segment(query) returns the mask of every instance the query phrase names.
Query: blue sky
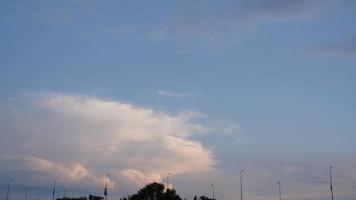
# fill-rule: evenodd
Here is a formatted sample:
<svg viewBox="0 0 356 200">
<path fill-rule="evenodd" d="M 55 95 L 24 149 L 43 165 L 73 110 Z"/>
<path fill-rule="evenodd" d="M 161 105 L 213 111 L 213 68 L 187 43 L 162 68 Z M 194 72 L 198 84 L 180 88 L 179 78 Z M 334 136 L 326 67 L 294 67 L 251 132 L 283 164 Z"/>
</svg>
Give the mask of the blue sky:
<svg viewBox="0 0 356 200">
<path fill-rule="evenodd" d="M 5 198 L 7 182 L 13 176 L 15 187 L 13 197 L 22 198 L 21 193 L 24 183 L 34 185 L 32 197 L 47 198 L 46 188 L 56 175 L 62 176 L 62 183 L 71 187 L 73 194 L 86 195 L 95 188 L 100 192 L 102 176 L 111 173 L 113 195 L 129 194 L 149 181 L 164 181 L 169 170 L 177 171 L 172 178 L 177 191 L 189 200 L 193 194 L 210 194 L 209 182 L 216 182 L 218 198 L 230 200 L 239 195 L 238 174 L 241 168 L 245 169 L 247 182 L 245 194 L 247 199 L 276 199 L 276 193 L 270 183 L 280 179 L 286 184 L 285 197 L 289 199 L 328 199 L 328 165 L 334 165 L 337 186 L 335 192 L 339 199 L 355 199 L 356 175 L 355 167 L 356 139 L 356 78 L 356 3 L 351 0 L 315 0 L 165 1 L 41 1 L 0 1 L 0 44 L 0 87 L 1 163 L 8 163 L 0 167 L 1 199 Z M 118 148 L 119 142 L 106 141 L 102 145 L 111 147 L 99 153 L 106 155 L 101 164 L 86 154 L 99 152 L 87 152 L 83 141 L 95 141 L 101 134 L 122 140 L 131 145 Z M 157 162 L 150 163 L 145 156 L 153 156 Z M 160 166 L 161 156 L 171 158 Z M 50 141 L 57 144 L 53 149 L 45 143 Z M 195 161 L 194 156 L 202 157 L 201 163 Z M 78 160 L 68 155 L 82 155 Z M 66 140 L 76 137 L 72 143 Z"/>
</svg>

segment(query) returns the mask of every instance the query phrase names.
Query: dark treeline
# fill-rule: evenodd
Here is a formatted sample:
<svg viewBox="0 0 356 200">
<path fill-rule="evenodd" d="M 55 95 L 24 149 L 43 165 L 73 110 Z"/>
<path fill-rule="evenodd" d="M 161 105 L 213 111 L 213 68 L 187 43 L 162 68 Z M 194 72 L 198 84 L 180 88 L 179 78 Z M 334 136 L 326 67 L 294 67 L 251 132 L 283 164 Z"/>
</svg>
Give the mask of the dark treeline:
<svg viewBox="0 0 356 200">
<path fill-rule="evenodd" d="M 119 199 L 121 200 L 182 200 L 182 198 L 178 195 L 174 189 L 169 189 L 165 190 L 165 188 L 163 184 L 158 183 L 154 182 L 145 186 L 145 187 L 139 190 L 136 194 L 130 195 L 127 197 L 123 197 Z"/>
<path fill-rule="evenodd" d="M 184 200 L 177 194 L 175 189 L 165 189 L 165 187 L 163 184 L 154 182 L 147 185 L 139 190 L 136 194 L 128 195 L 127 197 L 123 197 L 118 200 Z M 98 196 L 89 195 L 89 198 L 85 197 L 74 198 L 66 197 L 61 198 L 57 198 L 57 200 L 102 200 L 105 198 Z M 216 199 L 212 199 L 205 196 L 200 196 L 199 199 L 196 195 L 193 200 L 214 200 Z"/>
<path fill-rule="evenodd" d="M 182 200 L 182 198 L 177 194 L 175 189 L 166 189 L 165 191 L 165 188 L 163 184 L 154 182 L 154 183 L 149 184 L 144 187 L 137 192 L 137 193 L 127 197 L 123 197 L 119 199 L 121 200 Z M 199 197 L 199 199 L 195 195 L 194 200 L 214 200 L 204 196 Z"/>
<path fill-rule="evenodd" d="M 58 198 L 55 200 L 103 200 L 104 198 L 99 196 L 89 195 L 88 199 L 87 197 L 80 197 L 76 198 L 68 197 Z"/>
</svg>

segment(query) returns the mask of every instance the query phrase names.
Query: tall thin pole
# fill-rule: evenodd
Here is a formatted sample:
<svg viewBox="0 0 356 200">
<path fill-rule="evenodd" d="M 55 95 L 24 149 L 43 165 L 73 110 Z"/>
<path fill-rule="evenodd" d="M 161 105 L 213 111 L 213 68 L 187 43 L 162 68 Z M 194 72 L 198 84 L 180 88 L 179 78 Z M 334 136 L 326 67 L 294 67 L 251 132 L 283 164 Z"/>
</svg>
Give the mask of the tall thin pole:
<svg viewBox="0 0 356 200">
<path fill-rule="evenodd" d="M 244 171 L 245 170 L 241 170 L 240 173 L 240 193 L 241 197 L 240 195 L 240 200 L 243 200 L 243 192 L 242 187 L 243 189 L 242 184 L 242 175 Z"/>
<path fill-rule="evenodd" d="M 55 195 L 56 187 L 56 183 L 57 179 L 59 179 L 58 175 L 56 178 L 55 176 L 54 182 L 52 194 L 52 200 L 55 200 Z"/>
<path fill-rule="evenodd" d="M 108 184 L 107 186 L 108 182 L 108 177 L 111 175 L 107 174 L 109 175 L 106 175 L 106 179 L 104 193 L 105 200 L 107 200 L 108 190 Z"/>
<path fill-rule="evenodd" d="M 214 183 L 211 183 L 212 188 L 212 192 L 213 200 L 215 200 L 215 187 Z"/>
<path fill-rule="evenodd" d="M 332 174 L 331 170 L 332 172 L 332 168 L 330 165 L 329 170 L 330 184 L 331 198 L 331 200 L 335 199 L 334 198 L 333 189 L 332 178 Z"/>
<path fill-rule="evenodd" d="M 62 186 L 63 192 L 63 199 L 65 199 L 66 194 L 66 190 L 65 186 Z"/>
<path fill-rule="evenodd" d="M 281 185 L 279 181 L 278 180 L 279 192 L 279 200 L 283 199 L 281 197 Z"/>
<path fill-rule="evenodd" d="M 169 172 L 167 176 L 166 185 L 167 183 L 166 190 L 169 188 L 169 176 L 173 173 Z"/>
<path fill-rule="evenodd" d="M 11 183 L 13 180 L 13 178 L 10 178 L 8 184 L 7 192 L 7 196 L 6 200 L 9 200 L 10 189 L 11 187 Z"/>
</svg>

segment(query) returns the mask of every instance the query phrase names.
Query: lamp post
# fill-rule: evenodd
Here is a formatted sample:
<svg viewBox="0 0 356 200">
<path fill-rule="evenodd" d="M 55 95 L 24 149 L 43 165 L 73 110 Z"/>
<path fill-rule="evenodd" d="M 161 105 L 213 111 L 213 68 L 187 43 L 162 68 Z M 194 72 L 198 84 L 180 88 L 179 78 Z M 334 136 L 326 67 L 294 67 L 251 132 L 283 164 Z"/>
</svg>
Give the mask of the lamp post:
<svg viewBox="0 0 356 200">
<path fill-rule="evenodd" d="M 65 186 L 62 186 L 63 192 L 63 199 L 65 199 L 66 191 L 66 190 Z"/>
<path fill-rule="evenodd" d="M 169 176 L 173 175 L 172 174 L 170 171 L 167 175 L 167 179 L 166 182 L 167 186 L 166 187 L 166 191 L 169 187 Z"/>
<path fill-rule="evenodd" d="M 332 180 L 332 174 L 331 170 L 332 172 L 332 168 L 330 165 L 329 170 L 330 184 L 331 199 L 332 200 L 334 199 L 333 189 Z"/>
<path fill-rule="evenodd" d="M 279 195 L 279 200 L 281 200 L 281 185 L 279 181 L 278 181 Z"/>
<path fill-rule="evenodd" d="M 56 183 L 57 179 L 59 179 L 58 175 L 56 178 L 55 176 L 54 182 L 52 194 L 52 200 L 55 200 L 55 195 L 56 187 Z"/>
<path fill-rule="evenodd" d="M 105 198 L 103 199 L 107 200 L 108 190 L 108 177 L 111 175 L 107 174 L 106 176 L 105 187 L 104 192 L 104 196 Z"/>
<path fill-rule="evenodd" d="M 240 173 L 240 200 L 243 200 L 243 194 L 242 187 L 243 189 L 242 184 L 242 175 L 244 171 L 245 170 L 241 170 Z"/>
<path fill-rule="evenodd" d="M 9 196 L 10 192 L 11 184 L 14 179 L 12 178 L 10 178 L 8 183 L 7 194 L 6 200 L 9 200 Z"/>
<path fill-rule="evenodd" d="M 211 183 L 212 188 L 212 192 L 213 200 L 215 200 L 215 187 L 214 183 Z"/>
</svg>

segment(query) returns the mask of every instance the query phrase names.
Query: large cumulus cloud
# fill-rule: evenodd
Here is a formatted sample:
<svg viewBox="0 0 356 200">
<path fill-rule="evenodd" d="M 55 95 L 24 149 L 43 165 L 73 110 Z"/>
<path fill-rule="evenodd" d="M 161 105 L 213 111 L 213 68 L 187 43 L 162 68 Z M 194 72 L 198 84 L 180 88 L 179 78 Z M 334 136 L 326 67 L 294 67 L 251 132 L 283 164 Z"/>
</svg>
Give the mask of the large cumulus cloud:
<svg viewBox="0 0 356 200">
<path fill-rule="evenodd" d="M 199 142 L 191 139 L 194 134 L 206 134 L 206 128 L 199 124 L 191 122 L 192 118 L 199 116 L 195 113 L 182 113 L 178 115 L 173 115 L 152 109 L 140 107 L 127 103 L 84 96 L 48 93 L 22 97 L 13 101 L 2 115 L 2 125 L 6 130 L 0 143 L 1 152 L 5 152 L 2 157 L 15 159 L 23 165 L 26 170 L 40 171 L 54 176 L 59 175 L 65 182 L 85 182 L 102 183 L 106 174 L 110 173 L 111 186 L 115 186 L 115 178 L 119 177 L 140 185 L 153 181 L 160 181 L 169 172 L 181 174 L 197 171 L 208 171 L 214 169 L 215 163 L 213 152 Z"/>
</svg>

